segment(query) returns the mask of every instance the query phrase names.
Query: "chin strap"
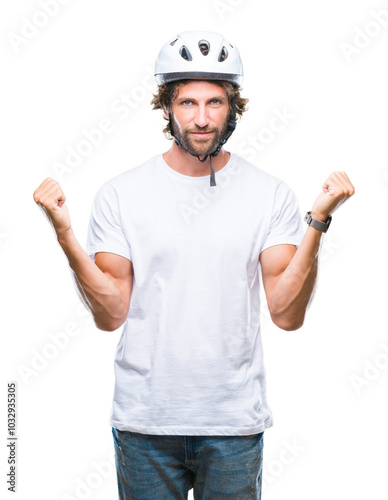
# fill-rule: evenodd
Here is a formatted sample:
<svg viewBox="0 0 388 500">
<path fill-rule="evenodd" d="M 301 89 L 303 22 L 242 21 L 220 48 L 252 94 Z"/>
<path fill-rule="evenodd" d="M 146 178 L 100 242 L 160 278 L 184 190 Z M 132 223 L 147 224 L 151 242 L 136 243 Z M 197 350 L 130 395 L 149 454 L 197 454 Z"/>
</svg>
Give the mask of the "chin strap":
<svg viewBox="0 0 388 500">
<path fill-rule="evenodd" d="M 170 88 L 170 102 L 168 112 L 169 116 L 169 120 L 168 125 L 170 134 L 174 139 L 176 144 L 184 149 L 194 156 L 197 157 L 200 162 L 205 162 L 209 155 L 210 161 L 210 167 L 211 171 L 210 176 L 210 186 L 216 186 L 214 169 L 212 163 L 212 158 L 218 155 L 221 149 L 230 137 L 235 129 L 237 124 L 236 119 L 236 111 L 235 100 L 232 96 L 231 102 L 232 112 L 230 117 L 227 123 L 227 130 L 223 139 L 218 146 L 215 151 L 207 155 L 201 160 L 199 156 L 192 153 L 182 146 L 182 145 L 175 136 L 173 131 L 172 124 L 172 119 L 171 106 L 173 94 L 173 85 Z"/>
</svg>

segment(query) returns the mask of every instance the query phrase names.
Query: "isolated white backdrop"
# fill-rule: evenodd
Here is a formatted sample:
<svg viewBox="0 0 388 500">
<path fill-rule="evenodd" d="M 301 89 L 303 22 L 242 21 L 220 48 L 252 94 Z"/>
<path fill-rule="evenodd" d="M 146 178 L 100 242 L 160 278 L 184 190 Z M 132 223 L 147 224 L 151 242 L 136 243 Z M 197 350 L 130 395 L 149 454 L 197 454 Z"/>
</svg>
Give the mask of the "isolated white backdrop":
<svg viewBox="0 0 388 500">
<path fill-rule="evenodd" d="M 18 385 L 18 498 L 25 500 L 117 499 L 112 437 L 109 421 L 113 391 L 113 357 L 122 329 L 112 333 L 98 331 L 77 295 L 66 258 L 56 240 L 54 232 L 32 198 L 33 192 L 47 176 L 59 181 L 65 193 L 76 237 L 84 247 L 93 198 L 103 182 L 171 147 L 162 134 L 163 119 L 149 104 L 155 86 L 150 76 L 159 47 L 183 30 L 201 29 L 220 32 L 241 51 L 245 71 L 244 94 L 251 104 L 225 149 L 240 154 L 260 168 L 286 181 L 297 195 L 302 215 L 311 207 L 329 173 L 344 169 L 356 188 L 356 195 L 336 212 L 322 248 L 317 292 L 302 329 L 288 333 L 273 326 L 263 306 L 262 323 L 268 397 L 276 425 L 265 432 L 264 500 L 383 499 L 387 499 L 388 404 L 387 256 L 386 220 L 388 189 L 387 132 L 388 98 L 388 0 L 271 1 L 237 0 L 144 2 L 85 0 L 23 0 L 1 3 L 1 181 L 0 191 L 1 335 L 2 398 L 1 405 L 1 496 L 6 492 L 6 381 L 16 380 Z M 103 126 L 102 142 L 93 146 L 72 168 L 59 177 L 55 161 L 64 164 L 69 148 L 79 148 L 85 132 Z M 290 116 L 283 130 L 270 135 L 271 118 L 280 111 Z"/>
</svg>

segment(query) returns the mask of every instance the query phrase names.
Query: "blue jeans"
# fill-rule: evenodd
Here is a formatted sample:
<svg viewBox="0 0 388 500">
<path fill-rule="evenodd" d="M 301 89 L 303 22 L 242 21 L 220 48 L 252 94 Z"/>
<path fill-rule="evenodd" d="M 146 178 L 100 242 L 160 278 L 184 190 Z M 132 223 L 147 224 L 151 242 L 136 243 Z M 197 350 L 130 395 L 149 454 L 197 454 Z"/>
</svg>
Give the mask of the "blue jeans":
<svg viewBox="0 0 388 500">
<path fill-rule="evenodd" d="M 194 488 L 194 500 L 222 500 L 226 499 L 241 500 L 260 500 L 262 485 L 263 433 L 244 436 L 200 436 L 152 435 L 112 429 L 115 451 L 119 500 L 186 500 L 189 489 Z"/>
</svg>

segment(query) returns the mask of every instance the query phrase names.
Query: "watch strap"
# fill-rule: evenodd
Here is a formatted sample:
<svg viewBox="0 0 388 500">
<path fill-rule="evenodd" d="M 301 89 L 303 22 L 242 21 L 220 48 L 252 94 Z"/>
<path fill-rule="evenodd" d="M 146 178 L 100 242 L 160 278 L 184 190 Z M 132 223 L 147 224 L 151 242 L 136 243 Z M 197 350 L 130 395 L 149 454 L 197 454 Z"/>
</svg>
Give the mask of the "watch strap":
<svg viewBox="0 0 388 500">
<path fill-rule="evenodd" d="M 311 211 L 307 212 L 304 218 L 304 221 L 309 225 L 310 225 L 316 229 L 326 233 L 330 225 L 332 218 L 330 215 L 326 221 L 326 222 L 319 221 L 311 217 Z"/>
</svg>

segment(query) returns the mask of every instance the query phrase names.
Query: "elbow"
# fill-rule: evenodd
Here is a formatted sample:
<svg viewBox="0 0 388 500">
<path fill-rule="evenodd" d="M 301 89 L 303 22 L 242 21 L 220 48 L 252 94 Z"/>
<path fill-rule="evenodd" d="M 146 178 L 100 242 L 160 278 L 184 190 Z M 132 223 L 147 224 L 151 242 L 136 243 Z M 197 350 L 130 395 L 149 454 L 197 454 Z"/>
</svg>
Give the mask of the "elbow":
<svg viewBox="0 0 388 500">
<path fill-rule="evenodd" d="M 94 322 L 96 327 L 100 330 L 110 332 L 116 331 L 118 329 L 126 322 L 128 315 L 128 306 L 123 313 L 123 310 L 119 311 L 115 311 L 115 314 L 100 311 L 99 313 L 96 312 L 93 316 Z"/>
<path fill-rule="evenodd" d="M 123 324 L 124 324 L 125 320 L 115 321 L 104 321 L 98 320 L 95 318 L 94 320 L 96 328 L 102 331 L 113 332 L 120 328 Z"/>
<path fill-rule="evenodd" d="M 299 329 L 303 326 L 303 322 L 299 323 L 291 323 L 281 324 L 277 324 L 278 327 L 286 331 L 295 331 Z"/>
<path fill-rule="evenodd" d="M 303 326 L 304 322 L 304 316 L 300 318 L 297 317 L 287 318 L 280 316 L 275 316 L 271 314 L 271 318 L 274 324 L 279 328 L 286 331 L 295 331 L 299 329 Z"/>
<path fill-rule="evenodd" d="M 109 325 L 105 325 L 97 324 L 96 322 L 96 326 L 99 330 L 103 331 L 110 332 L 116 331 L 118 327 L 117 328 L 114 326 Z"/>
</svg>

